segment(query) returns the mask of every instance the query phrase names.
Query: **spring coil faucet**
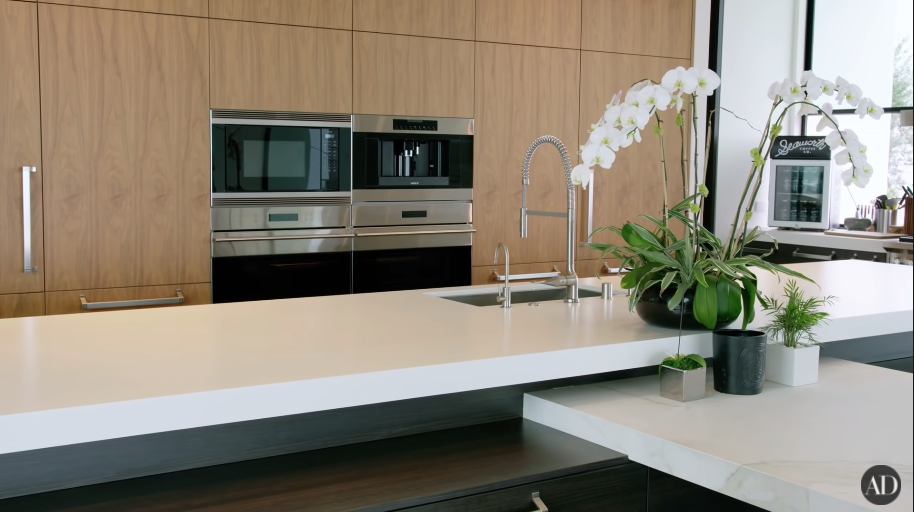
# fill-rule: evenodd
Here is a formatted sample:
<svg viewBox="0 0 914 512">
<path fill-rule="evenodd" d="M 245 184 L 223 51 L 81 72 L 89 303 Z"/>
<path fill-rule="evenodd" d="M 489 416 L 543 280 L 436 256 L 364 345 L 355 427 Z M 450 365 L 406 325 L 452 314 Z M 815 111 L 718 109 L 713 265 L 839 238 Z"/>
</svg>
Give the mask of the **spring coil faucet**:
<svg viewBox="0 0 914 512">
<path fill-rule="evenodd" d="M 527 215 L 567 218 L 567 243 L 566 256 L 567 260 L 565 274 L 548 280 L 544 284 L 557 287 L 566 287 L 565 303 L 579 303 L 578 282 L 574 267 L 575 233 L 575 191 L 571 176 L 571 165 L 566 148 L 562 142 L 554 136 L 546 135 L 535 139 L 528 149 L 525 156 L 522 175 L 522 203 L 520 215 L 520 238 L 527 238 Z M 529 166 L 533 155 L 539 146 L 547 143 L 556 147 L 562 157 L 567 187 L 567 213 L 528 210 L 526 206 L 526 189 L 530 182 L 529 175 Z"/>
</svg>

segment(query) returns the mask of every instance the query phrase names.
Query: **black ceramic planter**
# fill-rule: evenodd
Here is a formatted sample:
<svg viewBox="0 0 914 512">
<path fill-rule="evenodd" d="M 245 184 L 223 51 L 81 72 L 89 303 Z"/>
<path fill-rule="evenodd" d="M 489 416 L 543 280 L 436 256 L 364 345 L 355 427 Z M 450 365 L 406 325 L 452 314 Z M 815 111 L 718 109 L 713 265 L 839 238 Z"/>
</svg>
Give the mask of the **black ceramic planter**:
<svg viewBox="0 0 914 512">
<path fill-rule="evenodd" d="M 761 392 L 765 376 L 766 348 L 767 337 L 765 333 L 758 331 L 731 329 L 720 329 L 713 332 L 713 374 L 714 388 L 717 392 L 739 395 L 753 395 Z"/>
<path fill-rule="evenodd" d="M 635 305 L 635 311 L 641 319 L 649 324 L 676 329 L 680 329 L 680 313 L 682 317 L 681 328 L 693 330 L 706 330 L 708 329 L 694 318 L 693 311 L 695 292 L 694 288 L 687 291 L 679 305 L 672 312 L 667 305 L 676 290 L 670 287 L 661 295 L 659 286 L 654 286 L 644 291 L 639 301 Z M 715 326 L 719 329 L 733 322 L 720 322 Z"/>
</svg>

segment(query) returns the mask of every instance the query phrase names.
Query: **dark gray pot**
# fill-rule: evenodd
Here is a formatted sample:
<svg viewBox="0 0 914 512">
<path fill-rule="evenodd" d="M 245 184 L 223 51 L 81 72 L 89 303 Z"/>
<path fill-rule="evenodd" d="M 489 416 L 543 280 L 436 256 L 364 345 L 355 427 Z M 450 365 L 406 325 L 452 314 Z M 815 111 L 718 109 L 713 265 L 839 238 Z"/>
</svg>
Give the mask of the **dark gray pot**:
<svg viewBox="0 0 914 512">
<path fill-rule="evenodd" d="M 718 329 L 713 332 L 713 376 L 714 388 L 717 392 L 739 395 L 753 395 L 761 392 L 765 378 L 766 348 L 767 338 L 765 332 L 748 330 L 730 329 Z"/>
</svg>

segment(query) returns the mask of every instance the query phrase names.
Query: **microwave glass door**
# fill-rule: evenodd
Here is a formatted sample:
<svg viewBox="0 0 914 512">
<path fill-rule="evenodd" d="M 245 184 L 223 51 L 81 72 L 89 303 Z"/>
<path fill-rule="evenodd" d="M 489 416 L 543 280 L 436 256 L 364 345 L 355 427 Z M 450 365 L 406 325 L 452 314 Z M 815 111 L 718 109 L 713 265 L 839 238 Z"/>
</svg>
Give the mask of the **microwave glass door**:
<svg viewBox="0 0 914 512">
<path fill-rule="evenodd" d="M 324 192 L 349 191 L 349 129 L 342 128 L 246 125 L 213 125 L 213 136 L 214 192 Z"/>
<path fill-rule="evenodd" d="M 775 165 L 775 203 L 774 220 L 779 221 L 819 223 L 823 220 L 826 188 L 826 167 L 819 165 Z"/>
</svg>

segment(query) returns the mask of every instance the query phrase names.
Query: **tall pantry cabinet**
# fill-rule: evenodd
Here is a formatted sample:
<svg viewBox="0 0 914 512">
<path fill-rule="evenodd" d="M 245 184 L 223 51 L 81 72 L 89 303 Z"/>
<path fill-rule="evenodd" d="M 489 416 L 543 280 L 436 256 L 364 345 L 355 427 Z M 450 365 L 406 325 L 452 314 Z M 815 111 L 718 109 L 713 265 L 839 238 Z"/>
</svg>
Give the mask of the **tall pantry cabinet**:
<svg viewBox="0 0 914 512">
<path fill-rule="evenodd" d="M 0 0 L 0 113 L 0 318 L 39 315 L 44 313 L 44 275 L 42 217 L 42 181 L 44 173 L 41 158 L 37 4 L 31 3 Z"/>
</svg>

